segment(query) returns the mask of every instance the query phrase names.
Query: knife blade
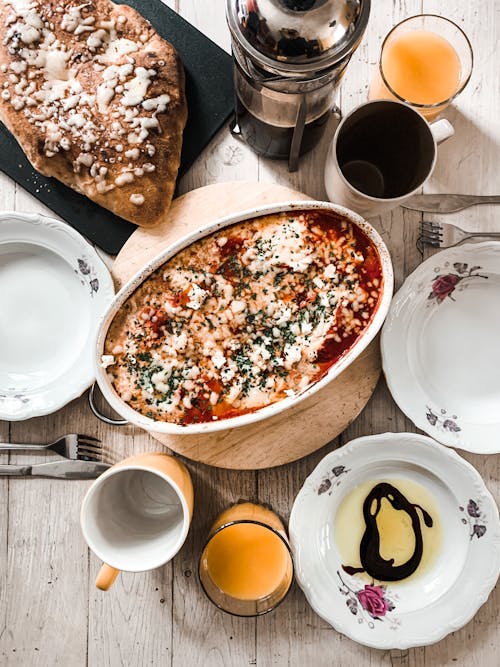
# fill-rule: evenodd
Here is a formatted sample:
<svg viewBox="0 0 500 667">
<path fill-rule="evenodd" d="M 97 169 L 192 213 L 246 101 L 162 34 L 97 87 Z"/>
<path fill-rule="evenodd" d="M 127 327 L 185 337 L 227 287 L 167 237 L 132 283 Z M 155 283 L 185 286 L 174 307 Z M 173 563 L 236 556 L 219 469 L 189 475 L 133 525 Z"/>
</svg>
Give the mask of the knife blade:
<svg viewBox="0 0 500 667">
<path fill-rule="evenodd" d="M 0 475 L 13 476 L 21 476 L 26 477 L 31 476 L 66 479 L 94 479 L 107 470 L 111 465 L 98 462 L 74 460 L 59 460 L 33 465 L 24 465 L 10 464 L 0 465 Z"/>
<path fill-rule="evenodd" d="M 451 194 L 441 194 L 421 194 L 412 196 L 401 205 L 405 208 L 430 213 L 450 213 L 459 211 L 473 205 L 480 204 L 491 204 L 500 203 L 500 195 L 473 195 Z"/>
</svg>

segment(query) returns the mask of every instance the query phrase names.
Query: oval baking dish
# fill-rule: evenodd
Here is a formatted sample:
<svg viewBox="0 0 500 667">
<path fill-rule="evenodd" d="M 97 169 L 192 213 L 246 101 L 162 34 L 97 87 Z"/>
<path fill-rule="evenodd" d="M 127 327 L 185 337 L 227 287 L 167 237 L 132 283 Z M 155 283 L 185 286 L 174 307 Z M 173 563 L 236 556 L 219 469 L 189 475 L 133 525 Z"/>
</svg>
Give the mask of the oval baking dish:
<svg viewBox="0 0 500 667">
<path fill-rule="evenodd" d="M 377 334 L 386 316 L 393 292 L 393 270 L 388 250 L 377 232 L 360 216 L 340 206 L 320 201 L 295 201 L 262 206 L 217 220 L 178 240 L 150 262 L 121 289 L 105 315 L 98 334 L 95 359 L 97 383 L 110 406 L 131 423 L 150 431 L 180 435 L 211 432 L 243 426 L 272 416 L 293 406 L 319 390 L 336 377 L 364 350 Z M 229 352 L 212 352 L 213 358 L 205 359 L 200 349 L 205 347 L 200 317 L 210 320 L 210 328 L 206 327 L 206 340 L 221 335 L 213 333 L 212 321 L 219 318 L 219 302 L 229 305 L 228 317 L 242 318 L 238 310 L 246 308 L 247 318 L 242 326 L 232 323 L 234 336 L 246 331 L 251 344 L 281 351 L 266 366 L 260 359 L 263 377 L 268 377 L 269 386 L 281 387 L 269 404 L 246 409 L 228 411 L 221 417 L 220 409 L 230 398 L 226 383 L 232 368 L 241 371 L 235 382 L 247 381 L 247 393 L 241 392 L 240 397 L 258 395 L 263 384 L 250 386 L 249 356 L 255 358 L 253 347 L 247 357 L 227 346 L 227 340 L 220 341 Z M 363 313 L 364 323 L 354 307 L 359 333 L 349 338 L 349 328 L 343 337 L 352 342 L 327 364 L 321 364 L 329 341 L 335 349 L 335 327 L 326 330 L 327 323 L 337 322 L 339 310 L 353 309 L 353 302 L 345 300 L 346 293 L 351 300 L 358 282 L 350 281 L 349 270 L 330 280 L 338 286 L 328 293 L 329 286 L 314 274 L 317 265 L 324 270 L 323 276 L 355 262 L 360 276 L 374 250 L 378 256 L 377 269 L 380 277 L 371 293 L 371 312 Z M 200 381 L 198 361 L 182 353 L 187 360 L 181 367 L 175 355 L 173 362 L 168 358 L 171 341 L 182 343 L 211 368 L 203 370 Z M 219 286 L 227 278 L 231 280 L 231 262 L 235 251 L 243 269 L 226 302 Z M 204 267 L 198 268 L 186 290 L 179 283 L 185 271 L 193 271 L 188 259 L 203 257 L 202 250 L 208 253 Z M 249 300 L 258 298 L 269 300 L 262 311 L 267 320 L 258 319 L 253 329 L 249 322 L 255 322 L 256 305 Z M 197 394 L 192 407 L 189 393 L 183 388 L 197 383 L 205 393 Z M 164 397 L 172 394 L 170 378 L 177 378 L 176 401 L 174 408 Z M 165 412 L 165 405 L 169 411 L 183 409 L 182 414 L 195 414 L 191 421 L 182 417 L 176 420 Z M 301 375 L 305 357 L 310 358 L 309 367 L 316 369 L 317 375 Z M 289 307 L 273 293 L 282 290 L 289 288 L 286 298 L 293 300 Z M 322 326 L 324 335 L 316 350 L 310 340 Z M 302 342 L 302 360 L 297 345 L 289 344 L 286 333 L 294 343 L 290 328 Z M 283 390 L 283 377 L 295 378 L 294 390 Z M 297 232 L 302 229 L 310 233 L 306 246 Z M 373 283 L 364 283 L 365 299 L 370 297 L 370 287 Z M 305 284 L 311 286 L 304 301 L 300 299 Z M 311 336 L 303 335 L 308 333 L 315 321 L 320 323 Z M 268 316 L 270 300 L 273 307 L 282 309 Z M 330 247 L 341 247 L 342 254 L 332 254 Z M 269 329 L 269 317 L 275 318 L 276 325 Z M 273 246 L 280 255 L 272 255 L 267 251 Z M 271 280 L 269 291 L 262 287 L 266 280 Z M 220 259 L 210 268 L 215 255 L 227 258 Z M 295 321 L 285 323 L 294 310 Z M 126 355 L 123 346 L 114 342 L 126 340 Z M 347 253 L 355 259 L 343 263 Z M 318 264 L 322 252 L 326 266 Z M 116 349 L 119 362 L 109 353 Z M 244 405 L 246 399 L 240 398 L 234 403 Z M 310 243 L 311 239 L 320 238 L 316 246 Z M 335 229 L 329 220 L 335 220 L 339 229 Z M 267 262 L 259 272 L 259 261 Z M 157 349 L 166 351 L 159 359 Z M 220 376 L 217 369 L 226 362 Z M 198 406 L 202 403 L 205 407 L 203 414 Z M 177 364 L 175 372 L 168 363 Z M 214 381 L 219 387 L 211 392 Z M 304 247 L 310 252 L 304 259 Z M 263 298 L 261 291 L 272 294 Z M 276 342 L 270 338 L 282 335 Z M 185 330 L 174 328 L 180 324 Z M 139 406 L 135 410 L 130 401 Z M 305 268 L 309 260 L 311 269 Z M 122 332 L 122 339 L 115 334 Z M 179 386 L 179 377 L 184 378 Z"/>
</svg>

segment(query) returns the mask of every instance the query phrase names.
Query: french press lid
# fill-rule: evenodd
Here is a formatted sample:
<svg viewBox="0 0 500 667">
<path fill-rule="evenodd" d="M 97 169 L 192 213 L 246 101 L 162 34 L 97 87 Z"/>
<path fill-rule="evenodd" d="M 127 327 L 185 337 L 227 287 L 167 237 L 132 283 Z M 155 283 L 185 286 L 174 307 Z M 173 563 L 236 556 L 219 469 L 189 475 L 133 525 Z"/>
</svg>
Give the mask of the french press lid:
<svg viewBox="0 0 500 667">
<path fill-rule="evenodd" d="M 228 23 L 233 37 L 244 51 L 258 64 L 265 69 L 276 72 L 288 71 L 303 74 L 331 67 L 351 53 L 357 46 L 365 30 L 370 10 L 370 0 L 227 0 L 226 10 Z"/>
</svg>

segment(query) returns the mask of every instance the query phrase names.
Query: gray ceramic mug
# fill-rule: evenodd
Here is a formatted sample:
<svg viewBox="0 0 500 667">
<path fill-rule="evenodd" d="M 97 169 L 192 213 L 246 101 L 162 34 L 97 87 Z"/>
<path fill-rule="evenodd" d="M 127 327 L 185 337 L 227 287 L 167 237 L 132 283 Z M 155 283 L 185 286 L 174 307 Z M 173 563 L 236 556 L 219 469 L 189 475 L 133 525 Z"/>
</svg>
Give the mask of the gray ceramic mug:
<svg viewBox="0 0 500 667">
<path fill-rule="evenodd" d="M 437 144 L 453 135 L 455 131 L 449 121 L 442 119 L 430 124 L 416 111 L 408 105 L 397 101 L 375 100 L 357 107 L 340 122 L 328 152 L 324 171 L 326 192 L 330 201 L 344 206 L 367 218 L 379 215 L 395 207 L 417 192 L 433 171 L 437 155 Z"/>
</svg>

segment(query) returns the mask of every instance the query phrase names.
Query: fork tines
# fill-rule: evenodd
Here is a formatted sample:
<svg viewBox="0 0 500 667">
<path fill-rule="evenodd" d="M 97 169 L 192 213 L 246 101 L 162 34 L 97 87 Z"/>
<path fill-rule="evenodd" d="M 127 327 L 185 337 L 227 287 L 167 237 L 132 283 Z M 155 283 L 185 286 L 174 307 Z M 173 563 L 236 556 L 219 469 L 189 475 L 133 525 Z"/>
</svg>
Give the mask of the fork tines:
<svg viewBox="0 0 500 667">
<path fill-rule="evenodd" d="M 77 435 L 77 458 L 81 460 L 100 461 L 102 460 L 102 446 L 100 440 L 91 436 L 81 435 Z"/>
<path fill-rule="evenodd" d="M 421 224 L 421 231 L 420 240 L 424 243 L 430 245 L 434 247 L 439 247 L 442 240 L 443 236 L 442 228 L 440 224 L 429 221 L 423 221 Z"/>
</svg>

